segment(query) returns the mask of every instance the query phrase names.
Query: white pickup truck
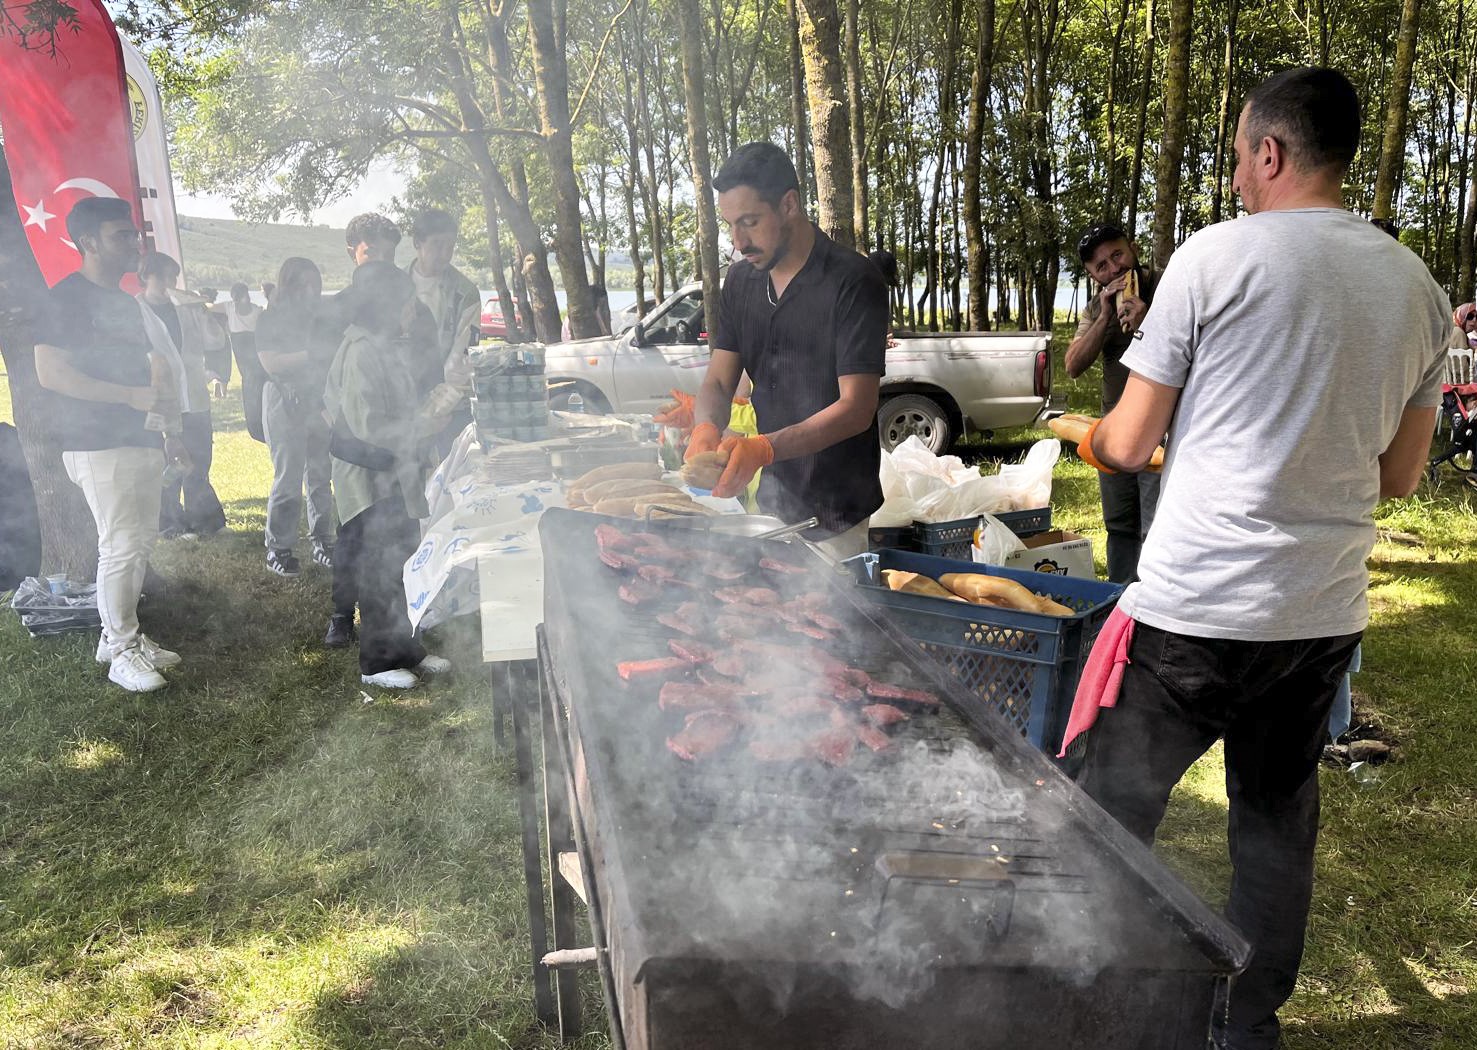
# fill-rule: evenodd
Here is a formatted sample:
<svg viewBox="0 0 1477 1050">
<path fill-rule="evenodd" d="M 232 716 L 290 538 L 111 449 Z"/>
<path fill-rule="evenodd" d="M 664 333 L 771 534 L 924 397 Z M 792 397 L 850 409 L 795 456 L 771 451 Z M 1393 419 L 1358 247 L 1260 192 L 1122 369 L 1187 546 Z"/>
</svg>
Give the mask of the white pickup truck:
<svg viewBox="0 0 1477 1050">
<path fill-rule="evenodd" d="M 881 443 L 889 450 L 914 433 L 934 451 L 942 453 L 967 431 L 981 432 L 1033 423 L 1047 406 L 1050 393 L 1049 333 L 1042 332 L 895 333 L 896 345 L 887 349 L 878 420 Z M 564 342 L 547 346 L 545 368 L 552 407 L 567 410 L 571 396 L 578 395 L 588 411 L 652 413 L 669 400 L 673 388 L 696 394 L 708 364 L 709 350 L 703 326 L 701 285 L 686 285 L 652 310 L 642 322 L 621 335 Z"/>
</svg>

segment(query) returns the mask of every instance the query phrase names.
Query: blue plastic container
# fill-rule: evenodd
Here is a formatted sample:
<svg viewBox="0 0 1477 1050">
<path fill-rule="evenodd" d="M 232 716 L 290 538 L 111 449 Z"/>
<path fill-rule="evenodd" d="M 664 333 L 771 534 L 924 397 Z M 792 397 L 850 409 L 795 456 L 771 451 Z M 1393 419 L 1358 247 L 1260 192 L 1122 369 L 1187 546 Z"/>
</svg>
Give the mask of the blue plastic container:
<svg viewBox="0 0 1477 1050">
<path fill-rule="evenodd" d="M 978 516 L 938 523 L 914 522 L 914 541 L 910 549 L 933 557 L 970 560 L 973 543 L 973 534 L 979 520 Z M 1018 536 L 1025 537 L 1049 530 L 1053 520 L 1050 506 L 1020 511 L 1005 511 L 993 515 Z"/>
<path fill-rule="evenodd" d="M 1092 644 L 1123 590 L 1122 585 L 1045 573 L 1023 571 L 884 549 L 848 560 L 859 585 L 893 616 L 905 634 L 946 667 L 970 691 L 1012 723 L 1035 746 L 1054 756 L 1060 747 L 1078 682 Z M 936 579 L 947 573 L 979 573 L 1010 579 L 1079 611 L 1068 618 L 965 603 L 889 590 L 881 573 L 885 568 L 914 572 Z M 1066 760 L 1073 763 L 1085 748 L 1086 733 L 1076 741 Z"/>
</svg>

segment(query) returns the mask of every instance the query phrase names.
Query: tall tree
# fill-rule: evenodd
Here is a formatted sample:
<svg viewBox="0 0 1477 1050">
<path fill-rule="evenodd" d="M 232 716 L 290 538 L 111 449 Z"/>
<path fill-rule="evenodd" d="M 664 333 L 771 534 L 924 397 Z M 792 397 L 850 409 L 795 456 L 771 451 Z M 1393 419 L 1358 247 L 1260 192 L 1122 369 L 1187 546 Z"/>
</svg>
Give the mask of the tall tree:
<svg viewBox="0 0 1477 1050">
<path fill-rule="evenodd" d="M 794 161 L 802 196 L 806 195 L 809 182 L 808 173 L 810 151 L 808 129 L 805 67 L 800 22 L 799 0 L 786 0 L 790 27 L 788 52 L 789 58 L 791 121 Z"/>
<path fill-rule="evenodd" d="M 1387 100 L 1384 130 L 1374 194 L 1373 218 L 1388 219 L 1393 218 L 1393 200 L 1397 185 L 1404 171 L 1407 135 L 1407 121 L 1413 65 L 1415 60 L 1421 0 L 1403 0 L 1394 68 Z"/>
<path fill-rule="evenodd" d="M 975 62 L 972 76 L 963 168 L 964 221 L 968 259 L 969 328 L 978 331 L 989 330 L 989 261 L 982 214 L 981 163 L 993 68 L 995 29 L 995 0 L 982 0 L 979 5 Z"/>
<path fill-rule="evenodd" d="M 852 168 L 852 181 L 854 189 L 853 222 L 854 244 L 860 251 L 866 248 L 868 234 L 868 197 L 864 123 L 864 104 L 859 36 L 859 14 L 860 0 L 845 0 L 845 10 L 843 52 L 846 75 Z"/>
<path fill-rule="evenodd" d="M 836 0 L 801 0 L 801 39 L 812 126 L 814 130 L 813 155 L 817 194 L 817 221 L 826 234 L 843 247 L 854 247 L 853 222 L 855 193 L 852 183 L 851 136 L 845 85 L 845 69 L 841 54 L 842 24 Z"/>
<path fill-rule="evenodd" d="M 1156 172 L 1156 194 L 1153 224 L 1153 256 L 1155 265 L 1162 268 L 1168 261 L 1175 248 L 1175 222 L 1178 210 L 1188 113 L 1190 48 L 1193 19 L 1193 0 L 1171 0 L 1169 48 L 1166 61 L 1164 99 L 1164 121 Z"/>
<path fill-rule="evenodd" d="M 1142 41 L 1143 66 L 1137 110 L 1136 136 L 1128 188 L 1128 205 L 1126 229 L 1131 238 L 1136 236 L 1137 219 L 1142 183 L 1143 161 L 1148 121 L 1149 100 L 1152 94 L 1154 75 L 1156 0 L 1146 0 L 1144 30 Z"/>
<path fill-rule="evenodd" d="M 688 142 L 691 161 L 693 190 L 698 214 L 697 245 L 703 289 L 703 302 L 708 332 L 716 331 L 720 321 L 721 302 L 717 244 L 717 229 L 708 142 L 708 115 L 704 96 L 703 37 L 702 15 L 698 0 L 678 0 L 677 4 L 682 42 L 683 72 L 686 103 Z"/>
<path fill-rule="evenodd" d="M 1210 221 L 1215 224 L 1221 221 L 1227 163 L 1227 142 L 1234 134 L 1231 108 L 1234 95 L 1236 60 L 1237 26 L 1240 10 L 1240 0 L 1227 0 L 1228 6 L 1226 19 L 1225 42 L 1221 74 L 1222 86 L 1216 135 L 1213 147 L 1213 191 Z"/>
<path fill-rule="evenodd" d="M 602 327 L 596 315 L 582 248 L 579 185 L 574 171 L 567 68 L 559 22 L 556 18 L 553 0 L 527 0 L 527 11 L 540 125 L 554 192 L 555 235 L 554 246 L 564 284 L 570 330 L 575 338 L 599 335 Z"/>
</svg>

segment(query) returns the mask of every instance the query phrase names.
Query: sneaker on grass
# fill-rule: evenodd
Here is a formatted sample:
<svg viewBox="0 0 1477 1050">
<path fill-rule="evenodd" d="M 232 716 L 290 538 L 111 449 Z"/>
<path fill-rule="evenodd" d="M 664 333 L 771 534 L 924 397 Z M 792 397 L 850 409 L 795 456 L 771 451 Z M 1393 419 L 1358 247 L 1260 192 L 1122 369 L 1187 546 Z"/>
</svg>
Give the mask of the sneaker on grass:
<svg viewBox="0 0 1477 1050">
<path fill-rule="evenodd" d="M 312 559 L 314 563 L 325 568 L 332 568 L 333 562 L 333 546 L 314 542 L 313 547 Z"/>
<path fill-rule="evenodd" d="M 346 648 L 352 645 L 356 639 L 356 632 L 352 615 L 342 614 L 333 614 L 330 619 L 322 644 L 329 648 Z"/>
<path fill-rule="evenodd" d="M 437 655 L 427 654 L 422 661 L 413 668 L 414 672 L 421 675 L 430 675 L 445 674 L 452 669 L 452 661 Z"/>
<path fill-rule="evenodd" d="M 137 692 L 148 692 L 162 688 L 167 684 L 165 679 L 149 661 L 139 646 L 133 646 L 115 656 L 110 663 L 108 675 L 109 680 L 128 691 Z"/>
<path fill-rule="evenodd" d="M 361 683 L 368 685 L 391 689 L 411 689 L 420 684 L 420 680 L 414 672 L 401 668 L 395 668 L 372 674 L 361 675 Z"/>
<path fill-rule="evenodd" d="M 159 670 L 170 668 L 182 663 L 178 653 L 165 649 L 146 635 L 140 634 L 137 646 L 154 669 Z M 113 657 L 111 649 L 105 639 L 100 637 L 94 660 L 99 664 L 111 664 Z"/>
<path fill-rule="evenodd" d="M 269 550 L 266 559 L 267 567 L 275 573 L 284 577 L 291 578 L 297 577 L 301 571 L 300 562 L 290 550 Z"/>
</svg>

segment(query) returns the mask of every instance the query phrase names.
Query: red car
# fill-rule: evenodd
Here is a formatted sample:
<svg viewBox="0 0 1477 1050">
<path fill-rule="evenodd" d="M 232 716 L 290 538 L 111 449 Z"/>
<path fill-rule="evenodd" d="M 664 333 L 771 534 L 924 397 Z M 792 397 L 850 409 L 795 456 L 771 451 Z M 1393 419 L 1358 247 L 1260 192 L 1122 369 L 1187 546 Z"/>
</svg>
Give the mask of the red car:
<svg viewBox="0 0 1477 1050">
<path fill-rule="evenodd" d="M 485 303 L 479 322 L 479 326 L 482 337 L 487 338 L 506 338 L 507 330 L 506 323 L 501 310 L 501 304 L 497 298 L 490 298 Z M 522 326 L 522 318 L 518 316 L 519 325 Z"/>
</svg>

